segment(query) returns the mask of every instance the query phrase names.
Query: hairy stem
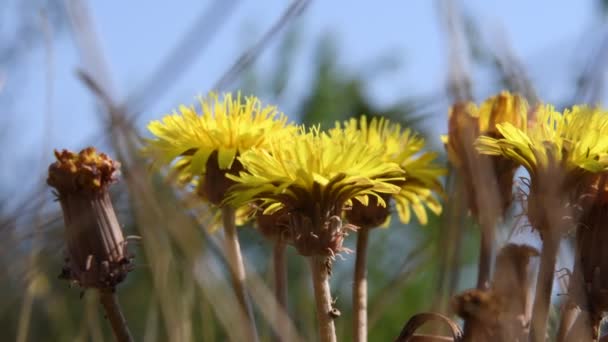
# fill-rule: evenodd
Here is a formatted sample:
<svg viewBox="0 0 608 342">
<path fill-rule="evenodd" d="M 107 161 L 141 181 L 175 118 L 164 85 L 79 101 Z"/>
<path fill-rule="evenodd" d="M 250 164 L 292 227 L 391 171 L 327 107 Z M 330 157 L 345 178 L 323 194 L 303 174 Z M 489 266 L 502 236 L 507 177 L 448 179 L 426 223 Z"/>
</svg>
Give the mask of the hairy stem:
<svg viewBox="0 0 608 342">
<path fill-rule="evenodd" d="M 356 260 L 355 265 L 353 291 L 353 326 L 354 330 L 353 334 L 355 342 L 363 342 L 367 341 L 367 269 L 366 271 L 367 248 L 369 236 L 369 229 L 363 228 L 357 232 Z"/>
<path fill-rule="evenodd" d="M 529 338 L 530 342 L 540 342 L 545 341 L 548 315 L 554 277 L 556 260 L 559 243 L 559 237 L 555 236 L 557 234 L 546 234 L 543 243 L 540 259 L 540 264 L 531 321 L 531 326 Z"/>
<path fill-rule="evenodd" d="M 227 257 L 230 266 L 230 270 L 233 287 L 243 315 L 244 327 L 248 330 L 247 335 L 250 341 L 258 341 L 258 336 L 251 303 L 245 284 L 246 277 L 244 264 L 242 256 L 235 223 L 235 212 L 234 208 L 225 205 L 222 209 L 222 216 L 225 233 L 225 245 Z"/>
<path fill-rule="evenodd" d="M 331 314 L 333 308 L 329 282 L 329 271 L 326 262 L 328 257 L 318 256 L 311 256 L 309 259 L 311 268 L 317 315 L 320 339 L 321 342 L 337 342 L 334 320 Z"/>
<path fill-rule="evenodd" d="M 115 339 L 118 342 L 130 342 L 134 341 L 127 325 L 126 320 L 121 310 L 116 294 L 111 290 L 104 290 L 99 290 L 100 301 L 105 311 L 107 318 L 110 322 Z"/>
</svg>

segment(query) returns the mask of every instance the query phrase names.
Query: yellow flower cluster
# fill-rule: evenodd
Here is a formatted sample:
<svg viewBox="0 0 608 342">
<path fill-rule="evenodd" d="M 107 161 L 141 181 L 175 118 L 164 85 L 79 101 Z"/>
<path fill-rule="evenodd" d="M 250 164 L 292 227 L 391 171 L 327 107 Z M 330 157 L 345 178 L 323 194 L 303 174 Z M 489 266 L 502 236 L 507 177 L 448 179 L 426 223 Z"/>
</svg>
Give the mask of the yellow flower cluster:
<svg viewBox="0 0 608 342">
<path fill-rule="evenodd" d="M 265 213 L 270 214 L 285 206 L 297 210 L 316 205 L 327 209 L 344 204 L 355 198 L 364 204 L 368 201 L 368 195 L 377 197 L 382 205 L 386 205 L 379 195 L 381 193 L 395 193 L 400 189 L 390 182 L 404 179 L 403 172 L 396 163 L 381 162 L 384 150 L 381 146 L 368 145 L 353 135 L 331 135 L 321 131 L 318 126 L 307 130 L 302 126 L 286 140 L 276 140 L 266 149 L 251 149 L 238 158 L 247 170 L 237 175 L 227 175 L 237 183 L 226 201 L 239 206 L 256 199 L 264 201 Z"/>
<path fill-rule="evenodd" d="M 394 199 L 401 222 L 409 222 L 412 210 L 422 224 L 428 221 L 427 208 L 438 215 L 442 210 L 437 196 L 442 190 L 439 179 L 446 171 L 434 163 L 436 153 L 423 152 L 424 140 L 413 132 L 382 118 L 351 120 L 324 132 L 319 126 L 307 127 L 288 124 L 285 116 L 272 106 L 263 106 L 257 98 L 226 95 L 221 98 L 212 93 L 207 99 L 201 99 L 202 114 L 196 113 L 195 109 L 182 106 L 179 111 L 147 126 L 155 138 L 147 140 L 144 152 L 153 159 L 158 166 L 171 166 L 182 182 L 196 185 L 198 196 L 220 206 L 230 205 L 239 208 L 250 204 L 263 209 L 263 214 L 285 213 L 291 217 L 300 215 L 308 225 L 314 226 L 311 234 L 316 236 L 320 233 L 315 230 L 326 226 L 333 220 L 342 218 L 344 208 L 356 203 L 366 207 L 370 201 L 388 211 L 388 201 Z"/>
</svg>

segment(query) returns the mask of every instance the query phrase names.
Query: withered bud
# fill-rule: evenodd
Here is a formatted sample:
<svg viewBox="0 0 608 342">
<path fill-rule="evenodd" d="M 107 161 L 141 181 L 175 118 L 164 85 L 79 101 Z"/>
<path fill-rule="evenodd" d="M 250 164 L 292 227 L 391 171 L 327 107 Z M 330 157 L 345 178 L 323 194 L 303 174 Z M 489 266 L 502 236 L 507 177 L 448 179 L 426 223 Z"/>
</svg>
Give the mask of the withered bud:
<svg viewBox="0 0 608 342">
<path fill-rule="evenodd" d="M 236 157 L 229 169 L 220 170 L 218 162 L 218 151 L 214 151 L 209 157 L 206 164 L 206 171 L 204 177 L 200 182 L 197 191 L 200 196 L 215 205 L 220 205 L 224 199 L 227 192 L 230 187 L 236 183 L 234 181 L 226 177 L 226 174 L 238 175 L 239 171 L 243 171 L 243 167 Z"/>
<path fill-rule="evenodd" d="M 345 216 L 348 222 L 362 229 L 371 229 L 380 226 L 385 223 L 391 213 L 390 212 L 389 203 L 391 196 L 387 194 L 381 194 L 382 197 L 386 204 L 386 206 L 382 206 L 378 203 L 378 199 L 374 196 L 369 196 L 368 206 L 354 199 L 352 206 L 347 210 L 345 210 Z"/>
<path fill-rule="evenodd" d="M 498 317 L 501 312 L 504 305 L 503 299 L 495 295 L 493 291 L 487 290 L 469 289 L 454 297 L 452 301 L 452 306 L 457 315 L 467 320 L 471 319 L 476 321 L 483 322 L 486 327 L 493 328 L 498 322 Z"/>
<path fill-rule="evenodd" d="M 453 308 L 458 315 L 467 321 L 470 326 L 465 332 L 465 337 L 472 341 L 492 340 L 503 341 L 521 341 L 526 334 L 527 323 L 525 310 L 528 299 L 529 277 L 528 267 L 530 258 L 538 255 L 538 250 L 526 245 L 509 244 L 502 248 L 497 257 L 496 266 L 493 280 L 490 288 L 486 290 L 475 289 L 467 290 L 453 298 L 452 302 Z"/>
<path fill-rule="evenodd" d="M 112 289 L 123 280 L 132 267 L 126 248 L 126 243 L 111 202 L 108 190 L 109 186 L 117 180 L 120 164 L 102 153 L 98 153 L 94 148 L 89 147 L 77 154 L 66 150 L 60 152 L 55 151 L 56 161 L 50 165 L 47 183 L 57 191 L 57 195 L 62 207 L 64 217 L 67 252 L 66 264 L 60 276 L 69 280 L 84 288 Z"/>
<path fill-rule="evenodd" d="M 468 326 L 465 330 L 464 335 L 464 340 L 469 341 L 488 341 L 492 340 L 503 341 L 521 341 L 520 337 L 523 337 L 524 323 L 522 318 L 509 315 L 505 308 L 510 298 L 499 295 L 491 289 L 487 290 L 474 289 L 470 289 L 454 297 L 452 301 L 452 305 L 455 312 L 466 321 Z"/>
</svg>

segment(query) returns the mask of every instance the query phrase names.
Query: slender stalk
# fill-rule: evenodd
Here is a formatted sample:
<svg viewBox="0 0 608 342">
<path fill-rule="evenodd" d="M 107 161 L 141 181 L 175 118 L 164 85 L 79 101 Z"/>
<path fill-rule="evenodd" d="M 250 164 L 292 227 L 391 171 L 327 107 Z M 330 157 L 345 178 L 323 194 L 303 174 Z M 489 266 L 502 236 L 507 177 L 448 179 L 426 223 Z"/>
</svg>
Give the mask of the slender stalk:
<svg viewBox="0 0 608 342">
<path fill-rule="evenodd" d="M 534 342 L 540 342 L 545 341 L 547 322 L 555 270 L 555 266 L 559 243 L 559 237 L 550 233 L 545 236 L 540 257 L 540 264 L 533 308 L 529 341 Z"/>
<path fill-rule="evenodd" d="M 363 228 L 357 232 L 356 258 L 355 265 L 353 291 L 353 326 L 354 330 L 353 334 L 355 342 L 367 342 L 367 271 L 366 268 L 367 248 L 369 237 L 369 229 Z"/>
<path fill-rule="evenodd" d="M 329 275 L 326 263 L 327 257 L 317 256 L 311 256 L 309 259 L 311 268 L 317 315 L 320 339 L 321 342 L 335 342 L 337 341 L 334 321 L 330 314 L 332 310 L 332 301 L 329 283 Z"/>
<path fill-rule="evenodd" d="M 279 333 L 277 339 L 279 341 L 287 341 L 290 335 L 288 319 L 289 321 L 287 302 L 287 276 L 286 253 L 286 244 L 278 238 L 274 243 L 273 253 L 274 289 L 277 302 L 277 307 L 275 313 L 275 321 Z"/>
<path fill-rule="evenodd" d="M 253 310 L 249 296 L 246 290 L 245 281 L 246 277 L 244 264 L 242 256 L 235 223 L 235 209 L 225 205 L 222 209 L 222 217 L 225 233 L 225 245 L 227 257 L 230 266 L 230 270 L 234 291 L 242 311 L 245 328 L 250 341 L 258 341 L 258 335 L 253 313 Z"/>
<path fill-rule="evenodd" d="M 478 267 L 477 289 L 483 290 L 487 288 L 490 280 L 490 275 L 494 237 L 494 227 L 493 220 L 489 220 L 489 218 L 485 218 L 481 224 L 480 249 L 480 257 Z"/>
<path fill-rule="evenodd" d="M 107 318 L 110 322 L 116 342 L 132 342 L 134 341 L 127 325 L 126 320 L 121 310 L 117 296 L 112 290 L 106 290 L 104 289 L 99 291 L 100 302 L 104 308 Z"/>
</svg>

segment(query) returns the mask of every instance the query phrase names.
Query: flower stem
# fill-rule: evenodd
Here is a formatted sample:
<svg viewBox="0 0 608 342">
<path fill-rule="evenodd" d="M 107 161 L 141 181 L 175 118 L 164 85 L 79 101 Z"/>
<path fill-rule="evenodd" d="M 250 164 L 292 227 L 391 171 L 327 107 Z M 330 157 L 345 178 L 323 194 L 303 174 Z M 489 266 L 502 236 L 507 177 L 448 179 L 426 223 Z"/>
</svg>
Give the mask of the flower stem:
<svg viewBox="0 0 608 342">
<path fill-rule="evenodd" d="M 540 342 L 545 341 L 547 322 L 555 270 L 556 259 L 559 245 L 559 237 L 554 234 L 546 234 L 543 243 L 540 259 L 540 264 L 531 321 L 531 326 L 529 338 L 529 342 Z"/>
<path fill-rule="evenodd" d="M 251 303 L 245 284 L 246 275 L 235 223 L 235 212 L 234 208 L 225 205 L 222 209 L 222 216 L 225 233 L 225 245 L 227 257 L 230 266 L 230 270 L 234 291 L 242 311 L 244 323 L 244 328 L 248 330 L 247 335 L 250 341 L 258 341 L 258 336 Z"/>
<path fill-rule="evenodd" d="M 277 341 L 287 341 L 290 335 L 288 322 L 287 293 L 287 276 L 286 253 L 286 244 L 278 238 L 274 243 L 273 253 L 274 281 L 274 289 L 277 302 L 277 308 L 275 312 L 275 322 L 277 325 L 278 336 Z"/>
<path fill-rule="evenodd" d="M 112 328 L 115 339 L 118 342 L 130 342 L 134 341 L 127 325 L 126 320 L 121 310 L 116 294 L 111 290 L 103 289 L 99 291 L 100 301 L 105 310 L 107 319 L 109 320 Z"/>
<path fill-rule="evenodd" d="M 485 218 L 481 225 L 480 248 L 480 257 L 478 266 L 478 270 L 477 289 L 483 290 L 487 288 L 490 280 L 490 272 L 492 256 L 492 252 L 494 239 L 494 224 L 490 222 L 492 221 Z"/>
<path fill-rule="evenodd" d="M 495 226 L 488 213 L 484 213 L 481 217 L 480 227 L 481 225 L 480 244 L 480 253 L 478 267 L 478 275 L 476 288 L 480 290 L 487 290 L 490 280 L 490 276 L 494 239 L 494 232 Z M 468 318 L 464 323 L 464 336 L 472 340 L 483 339 L 486 328 L 476 321 Z"/>
<path fill-rule="evenodd" d="M 353 291 L 353 315 L 354 341 L 359 342 L 363 342 L 367 341 L 367 272 L 366 268 L 367 250 L 369 235 L 369 229 L 363 228 L 357 232 L 356 258 L 355 265 Z"/>
<path fill-rule="evenodd" d="M 312 277 L 315 299 L 317 310 L 317 316 L 319 328 L 320 342 L 337 342 L 335 327 L 333 319 L 330 315 L 333 309 L 329 283 L 329 274 L 326 263 L 327 257 L 319 256 L 311 256 L 309 259 L 311 267 Z"/>
</svg>

